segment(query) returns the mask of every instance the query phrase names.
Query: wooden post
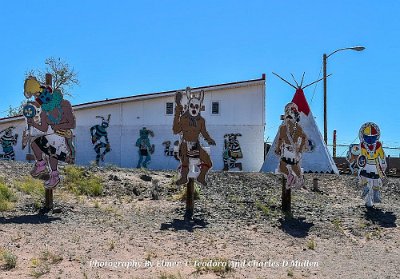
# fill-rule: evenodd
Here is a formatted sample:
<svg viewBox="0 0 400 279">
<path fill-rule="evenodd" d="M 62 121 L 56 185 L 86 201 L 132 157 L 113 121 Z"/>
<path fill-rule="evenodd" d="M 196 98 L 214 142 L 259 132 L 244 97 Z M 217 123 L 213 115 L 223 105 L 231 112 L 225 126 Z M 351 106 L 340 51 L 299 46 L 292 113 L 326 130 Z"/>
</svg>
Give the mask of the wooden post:
<svg viewBox="0 0 400 279">
<path fill-rule="evenodd" d="M 53 208 L 53 190 L 51 189 L 45 189 L 45 209 L 49 210 Z M 52 75 L 47 73 L 45 76 L 46 81 L 46 85 L 52 86 Z"/>
<path fill-rule="evenodd" d="M 193 178 L 189 178 L 189 180 L 187 184 L 186 197 L 186 206 L 185 219 L 192 219 L 194 211 L 194 180 Z"/>
<path fill-rule="evenodd" d="M 334 130 L 333 133 L 333 157 L 336 158 L 336 145 L 337 147 L 336 138 L 336 130 Z"/>
<path fill-rule="evenodd" d="M 318 180 L 320 179 L 316 178 L 313 178 L 313 186 L 312 191 L 317 192 L 319 191 Z"/>
<path fill-rule="evenodd" d="M 386 169 L 386 174 L 389 174 L 390 172 L 390 160 L 391 158 L 389 154 L 386 159 L 387 168 Z"/>
<path fill-rule="evenodd" d="M 286 189 L 286 179 L 283 175 L 282 180 L 282 211 L 287 213 L 291 211 L 291 189 Z"/>
<path fill-rule="evenodd" d="M 327 143 L 327 55 L 325 54 L 323 54 L 323 87 L 324 95 L 323 93 L 324 101 L 323 105 L 324 109 L 324 141 L 326 145 Z"/>
</svg>

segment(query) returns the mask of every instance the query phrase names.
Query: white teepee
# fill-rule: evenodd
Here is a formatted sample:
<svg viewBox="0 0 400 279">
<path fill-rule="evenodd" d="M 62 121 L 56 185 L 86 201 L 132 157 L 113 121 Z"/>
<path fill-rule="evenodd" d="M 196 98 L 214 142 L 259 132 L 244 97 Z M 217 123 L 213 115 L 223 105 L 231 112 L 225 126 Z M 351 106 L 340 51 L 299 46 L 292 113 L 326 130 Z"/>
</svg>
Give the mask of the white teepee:
<svg viewBox="0 0 400 279">
<path fill-rule="evenodd" d="M 326 173 L 339 174 L 338 170 L 324 142 L 321 134 L 317 126 L 302 89 L 298 88 L 295 93 L 292 102 L 297 105 L 300 113 L 300 124 L 309 140 L 309 146 L 311 150 L 303 153 L 301 165 L 305 173 Z M 274 151 L 277 143 L 277 136 L 276 136 L 272 145 L 267 154 L 266 158 L 260 172 L 275 172 L 279 162 L 279 158 Z"/>
</svg>

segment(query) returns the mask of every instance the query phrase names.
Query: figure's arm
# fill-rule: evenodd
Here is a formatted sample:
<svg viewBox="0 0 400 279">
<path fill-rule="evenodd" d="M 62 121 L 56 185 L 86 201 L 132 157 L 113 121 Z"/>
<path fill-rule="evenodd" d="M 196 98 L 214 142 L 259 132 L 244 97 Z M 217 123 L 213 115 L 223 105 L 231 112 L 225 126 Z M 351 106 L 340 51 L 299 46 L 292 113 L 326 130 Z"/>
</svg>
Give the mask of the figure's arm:
<svg viewBox="0 0 400 279">
<path fill-rule="evenodd" d="M 174 118 L 173 123 L 173 133 L 176 134 L 180 133 L 182 131 L 182 127 L 180 121 L 183 108 L 182 103 L 181 105 L 182 94 L 181 92 L 177 92 L 175 98 L 175 104 L 176 102 Z"/>
<path fill-rule="evenodd" d="M 200 122 L 200 132 L 201 134 L 208 143 L 210 145 L 216 145 L 215 141 L 213 140 L 206 129 L 205 121 L 202 117 L 198 122 Z"/>
<path fill-rule="evenodd" d="M 283 142 L 283 137 L 282 139 L 283 133 L 282 128 L 283 130 L 283 126 L 282 124 L 279 128 L 278 133 L 278 141 L 274 151 L 276 155 L 277 154 L 279 157 L 281 154 L 281 146 Z"/>
<path fill-rule="evenodd" d="M 140 142 L 141 138 L 138 138 L 135 144 L 137 147 L 140 147 Z"/>
<path fill-rule="evenodd" d="M 382 145 L 378 150 L 379 162 L 380 165 L 384 173 L 386 171 L 387 167 L 386 160 L 383 148 L 382 149 Z"/>
<path fill-rule="evenodd" d="M 297 151 L 301 153 L 306 150 L 306 145 L 308 141 L 307 137 L 302 128 L 298 124 L 297 128 L 299 132 L 301 140 L 300 146 L 299 147 Z"/>
<path fill-rule="evenodd" d="M 41 119 L 40 123 L 38 123 L 34 122 L 33 118 L 28 118 L 26 119 L 27 123 L 28 124 L 33 127 L 41 131 L 42 132 L 47 132 L 48 128 L 48 121 L 46 113 L 43 110 L 40 115 L 40 119 Z"/>
<path fill-rule="evenodd" d="M 72 107 L 69 101 L 65 100 L 63 100 L 62 103 L 62 107 L 63 113 L 61 122 L 58 124 L 53 126 L 53 129 L 56 130 L 61 130 L 74 129 L 76 126 L 76 121 L 75 117 L 73 113 Z"/>
</svg>

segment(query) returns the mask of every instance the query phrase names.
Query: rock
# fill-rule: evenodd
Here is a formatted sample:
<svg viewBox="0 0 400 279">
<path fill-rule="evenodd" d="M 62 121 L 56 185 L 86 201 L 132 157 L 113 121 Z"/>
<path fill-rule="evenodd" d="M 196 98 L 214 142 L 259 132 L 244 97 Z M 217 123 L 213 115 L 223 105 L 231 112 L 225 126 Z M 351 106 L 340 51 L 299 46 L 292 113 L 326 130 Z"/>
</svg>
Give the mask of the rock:
<svg viewBox="0 0 400 279">
<path fill-rule="evenodd" d="M 143 175 L 140 176 L 140 179 L 144 181 L 149 182 L 152 180 L 152 177 L 148 175 L 143 174 Z"/>
<path fill-rule="evenodd" d="M 140 196 L 140 194 L 141 194 L 139 189 L 137 187 L 133 187 L 132 191 L 135 196 Z"/>
</svg>

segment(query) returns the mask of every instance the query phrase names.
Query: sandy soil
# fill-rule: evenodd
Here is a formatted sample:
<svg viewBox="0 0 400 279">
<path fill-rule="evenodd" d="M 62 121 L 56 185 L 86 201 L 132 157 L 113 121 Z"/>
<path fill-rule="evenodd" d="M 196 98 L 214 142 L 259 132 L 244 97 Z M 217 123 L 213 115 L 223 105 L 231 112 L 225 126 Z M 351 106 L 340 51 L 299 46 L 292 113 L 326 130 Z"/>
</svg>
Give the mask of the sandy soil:
<svg viewBox="0 0 400 279">
<path fill-rule="evenodd" d="M 11 211 L 0 213 L 0 248 L 17 256 L 16 267 L 8 270 L 4 264 L 0 272 L 0 278 L 218 278 L 400 278 L 400 234 L 398 217 L 400 213 L 400 179 L 390 178 L 383 192 L 383 203 L 370 211 L 364 207 L 355 178 L 350 176 L 318 175 L 306 174 L 307 186 L 311 188 L 313 178 L 318 176 L 320 192 L 315 192 L 307 189 L 294 192 L 292 198 L 292 215 L 284 215 L 280 209 L 280 178 L 274 175 L 254 173 L 225 173 L 215 172 L 210 175 L 210 185 L 201 189 L 200 200 L 196 201 L 194 220 L 185 221 L 183 217 L 185 204 L 172 198 L 180 192 L 172 183 L 175 173 L 111 168 L 87 170 L 103 178 L 105 193 L 102 197 L 77 197 L 61 187 L 55 191 L 55 207 L 59 211 L 45 213 L 35 210 L 30 197 L 17 192 L 19 198 L 15 208 Z M 30 165 L 18 163 L 0 163 L 0 175 L 10 182 L 28 173 Z M 144 181 L 148 178 L 159 181 L 156 190 L 152 181 Z M 155 190 L 159 199 L 153 200 Z"/>
</svg>

